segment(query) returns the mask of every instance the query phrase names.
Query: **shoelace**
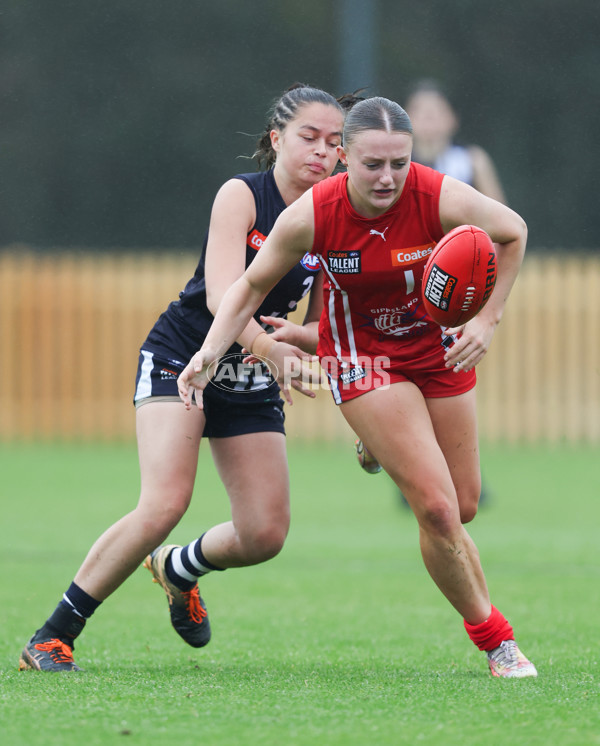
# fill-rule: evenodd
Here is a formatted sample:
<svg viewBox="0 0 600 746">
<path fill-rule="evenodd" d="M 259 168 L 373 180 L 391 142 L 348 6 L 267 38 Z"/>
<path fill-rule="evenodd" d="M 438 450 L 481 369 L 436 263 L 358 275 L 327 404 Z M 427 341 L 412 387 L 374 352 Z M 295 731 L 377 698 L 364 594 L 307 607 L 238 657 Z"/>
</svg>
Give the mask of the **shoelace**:
<svg viewBox="0 0 600 746">
<path fill-rule="evenodd" d="M 507 667 L 513 667 L 518 665 L 517 651 L 517 647 L 515 642 L 511 640 L 507 640 L 502 642 L 498 649 L 489 656 L 496 662 Z"/>
<path fill-rule="evenodd" d="M 58 639 L 55 638 L 43 643 L 34 644 L 35 649 L 40 651 L 49 653 L 54 662 L 61 663 L 73 663 L 72 649 L 65 643 Z"/>
<path fill-rule="evenodd" d="M 199 589 L 197 585 L 189 591 L 181 592 L 186 604 L 186 609 L 191 620 L 197 624 L 201 624 L 204 618 L 207 617 L 207 611 L 202 606 L 200 601 Z"/>
</svg>

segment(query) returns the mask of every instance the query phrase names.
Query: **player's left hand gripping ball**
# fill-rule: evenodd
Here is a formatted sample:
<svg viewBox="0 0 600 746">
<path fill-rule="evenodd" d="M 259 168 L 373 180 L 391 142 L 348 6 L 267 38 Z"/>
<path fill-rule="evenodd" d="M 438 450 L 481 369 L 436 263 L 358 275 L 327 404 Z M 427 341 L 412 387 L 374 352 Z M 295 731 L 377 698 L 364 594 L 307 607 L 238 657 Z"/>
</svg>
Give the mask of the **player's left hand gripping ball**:
<svg viewBox="0 0 600 746">
<path fill-rule="evenodd" d="M 462 325 L 471 319 L 484 307 L 493 291 L 497 275 L 497 265 L 495 248 L 491 239 L 485 231 L 473 225 L 462 225 L 452 230 L 441 239 L 432 252 L 425 267 L 423 278 L 423 300 L 426 311 L 433 320 L 446 327 L 454 327 Z"/>
</svg>

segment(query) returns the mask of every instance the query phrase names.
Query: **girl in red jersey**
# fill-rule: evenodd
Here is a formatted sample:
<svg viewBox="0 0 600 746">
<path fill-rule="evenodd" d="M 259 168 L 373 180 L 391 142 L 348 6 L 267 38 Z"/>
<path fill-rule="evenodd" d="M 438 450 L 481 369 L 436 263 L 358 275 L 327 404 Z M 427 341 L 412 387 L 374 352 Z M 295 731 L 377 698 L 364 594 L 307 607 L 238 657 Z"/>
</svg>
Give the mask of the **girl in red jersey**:
<svg viewBox="0 0 600 746">
<path fill-rule="evenodd" d="M 462 145 L 454 140 L 459 124 L 458 116 L 447 96 L 435 80 L 422 80 L 415 85 L 406 100 L 406 110 L 413 128 L 413 142 L 412 161 L 433 167 L 435 170 L 469 184 L 480 192 L 501 202 L 506 203 L 506 199 L 495 165 L 487 152 L 477 145 Z M 370 473 L 376 473 L 382 470 L 380 465 L 358 439 L 356 446 L 358 460 L 363 469 Z M 488 490 L 483 486 L 478 504 L 482 504 L 484 497 L 489 497 Z M 402 505 L 408 505 L 403 495 L 399 492 Z"/>
<path fill-rule="evenodd" d="M 462 524 L 475 516 L 480 488 L 474 369 L 487 350 L 522 262 L 526 241 L 526 225 L 517 213 L 461 182 L 411 162 L 412 134 L 410 119 L 398 104 L 377 96 L 358 103 L 347 116 L 339 154 L 348 171 L 318 184 L 282 213 L 256 260 L 226 294 L 204 343 L 178 379 L 179 392 L 187 407 L 192 408 L 190 388 L 196 389 L 196 403 L 201 407 L 210 367 L 238 335 L 269 289 L 308 251 L 318 255 L 324 270 L 324 308 L 319 327 L 318 353 L 343 416 L 404 493 L 418 521 L 421 551 L 427 570 L 444 595 L 463 618 L 469 637 L 487 656 L 492 675 L 506 677 L 537 676 L 536 669 L 517 647 L 510 624 L 492 605 L 476 547 Z M 498 276 L 494 292 L 482 312 L 461 328 L 443 329 L 427 316 L 421 304 L 421 279 L 427 256 L 438 239 L 460 224 L 476 224 L 488 232 L 497 246 Z M 254 354 L 272 358 L 280 343 L 262 331 L 249 346 Z"/>
</svg>

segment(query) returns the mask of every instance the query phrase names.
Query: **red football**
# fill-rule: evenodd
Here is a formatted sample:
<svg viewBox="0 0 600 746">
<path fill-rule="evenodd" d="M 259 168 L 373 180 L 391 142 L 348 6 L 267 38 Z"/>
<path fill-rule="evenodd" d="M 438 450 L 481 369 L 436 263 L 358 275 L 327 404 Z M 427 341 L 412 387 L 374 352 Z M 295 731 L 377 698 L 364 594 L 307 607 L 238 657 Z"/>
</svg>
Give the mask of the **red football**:
<svg viewBox="0 0 600 746">
<path fill-rule="evenodd" d="M 470 225 L 462 225 L 453 229 L 438 242 L 427 261 L 423 277 L 423 300 L 426 311 L 433 320 L 446 327 L 454 327 L 464 324 L 476 315 L 487 302 L 493 290 L 497 274 L 496 252 L 492 241 L 487 233 L 478 227 Z"/>
</svg>

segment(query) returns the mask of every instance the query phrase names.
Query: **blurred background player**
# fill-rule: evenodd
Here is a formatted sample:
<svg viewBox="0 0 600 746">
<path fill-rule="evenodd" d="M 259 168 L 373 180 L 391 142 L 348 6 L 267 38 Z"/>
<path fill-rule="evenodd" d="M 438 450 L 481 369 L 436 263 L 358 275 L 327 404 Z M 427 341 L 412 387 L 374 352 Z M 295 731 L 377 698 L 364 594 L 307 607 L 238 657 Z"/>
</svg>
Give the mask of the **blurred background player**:
<svg viewBox="0 0 600 746">
<path fill-rule="evenodd" d="M 506 204 L 505 196 L 494 164 L 488 153 L 477 145 L 461 145 L 456 140 L 460 125 L 458 117 L 449 100 L 435 81 L 425 80 L 415 85 L 406 102 L 406 110 L 412 122 L 414 134 L 413 160 L 469 184 L 485 195 Z"/>
<path fill-rule="evenodd" d="M 472 186 L 483 194 L 505 204 L 505 195 L 493 161 L 487 152 L 477 145 L 461 145 L 456 140 L 460 125 L 458 115 L 439 84 L 433 80 L 423 80 L 414 85 L 407 99 L 405 109 L 411 121 L 413 129 L 413 146 L 412 161 L 423 164 Z M 373 474 L 381 472 L 381 466 L 359 439 L 355 443 L 357 458 L 362 468 L 369 473 Z M 485 503 L 489 498 L 489 490 L 486 485 L 482 484 L 480 503 Z M 405 497 L 400 493 L 401 504 L 408 507 Z"/>
<path fill-rule="evenodd" d="M 201 344 L 225 292 L 254 259 L 279 214 L 309 188 L 329 176 L 337 165 L 345 108 L 353 97 L 343 97 L 342 104 L 321 89 L 298 84 L 284 93 L 274 106 L 254 156 L 264 171 L 236 176 L 222 186 L 214 201 L 209 225 L 198 267 L 182 293 L 159 318 L 141 348 L 135 391 L 136 425 L 142 489 L 137 507 L 114 524 L 95 542 L 54 612 L 29 640 L 21 654 L 20 668 L 47 671 L 79 671 L 73 659 L 74 641 L 98 606 L 125 581 L 152 551 L 145 564 L 167 593 L 173 627 L 188 644 L 198 648 L 208 643 L 211 632 L 205 605 L 199 594 L 197 578 L 211 571 L 256 564 L 274 557 L 281 550 L 289 528 L 289 491 L 283 408 L 278 382 L 255 371 L 229 384 L 236 390 L 222 390 L 213 385 L 207 393 L 204 410 L 186 410 L 178 395 L 177 376 Z M 211 528 L 188 547 L 159 546 L 183 516 L 191 500 L 197 470 L 198 452 L 203 437 L 208 438 L 215 463 L 231 502 L 231 520 Z M 322 279 L 319 265 L 312 256 L 302 259 L 266 298 L 259 312 L 284 318 L 308 292 L 310 297 L 306 318 L 306 330 L 317 324 L 321 311 Z M 248 347 L 264 329 L 254 318 L 228 352 L 240 355 L 242 344 Z M 271 357 L 282 371 L 284 356 L 301 351 L 281 341 L 271 350 Z M 317 330 L 305 336 L 313 346 Z M 302 326 L 295 335 L 302 342 Z"/>
</svg>

